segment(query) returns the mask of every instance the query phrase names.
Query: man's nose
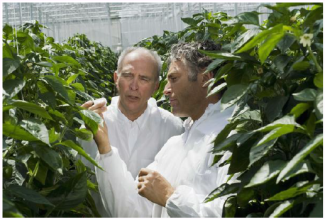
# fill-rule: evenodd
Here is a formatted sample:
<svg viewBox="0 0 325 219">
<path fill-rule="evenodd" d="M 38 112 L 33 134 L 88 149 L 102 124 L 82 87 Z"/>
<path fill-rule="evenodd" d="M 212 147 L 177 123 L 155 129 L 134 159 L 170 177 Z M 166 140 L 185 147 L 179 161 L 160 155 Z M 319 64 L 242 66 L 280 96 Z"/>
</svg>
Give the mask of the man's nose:
<svg viewBox="0 0 325 219">
<path fill-rule="evenodd" d="M 171 93 L 171 89 L 170 84 L 168 81 L 164 88 L 164 91 L 163 92 L 165 96 L 169 96 Z"/>
<path fill-rule="evenodd" d="M 135 78 L 131 81 L 130 88 L 132 90 L 138 90 L 139 88 L 138 84 L 138 80 L 139 79 Z"/>
</svg>

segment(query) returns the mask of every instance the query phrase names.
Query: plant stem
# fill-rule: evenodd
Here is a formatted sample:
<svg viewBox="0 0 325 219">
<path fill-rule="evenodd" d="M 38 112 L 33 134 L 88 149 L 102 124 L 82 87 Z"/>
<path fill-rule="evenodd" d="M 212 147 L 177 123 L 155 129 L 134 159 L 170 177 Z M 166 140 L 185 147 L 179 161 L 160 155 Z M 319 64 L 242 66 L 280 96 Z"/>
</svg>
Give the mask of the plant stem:
<svg viewBox="0 0 325 219">
<path fill-rule="evenodd" d="M 310 46 L 308 44 L 307 48 L 309 52 L 309 53 L 311 56 L 311 57 L 315 64 L 318 72 L 323 72 L 322 68 L 320 67 L 318 63 L 316 58 L 313 53 Z"/>
</svg>

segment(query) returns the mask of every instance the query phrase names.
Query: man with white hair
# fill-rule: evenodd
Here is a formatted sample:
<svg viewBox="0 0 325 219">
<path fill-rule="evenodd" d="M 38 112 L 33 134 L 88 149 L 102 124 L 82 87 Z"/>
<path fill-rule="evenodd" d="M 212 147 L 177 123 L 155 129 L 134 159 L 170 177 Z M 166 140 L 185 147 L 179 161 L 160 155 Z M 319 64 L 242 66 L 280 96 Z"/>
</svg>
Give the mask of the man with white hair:
<svg viewBox="0 0 325 219">
<path fill-rule="evenodd" d="M 145 167 L 153 161 L 155 156 L 167 140 L 172 136 L 182 134 L 183 128 L 181 120 L 173 115 L 169 112 L 157 106 L 155 99 L 150 98 L 159 85 L 159 74 L 161 70 L 161 61 L 157 53 L 144 48 L 136 47 L 131 47 L 124 50 L 119 57 L 117 70 L 114 74 L 114 80 L 120 96 L 113 97 L 110 105 L 106 108 L 106 103 L 103 107 L 106 111 L 101 115 L 104 119 L 105 123 L 109 126 L 108 132 L 110 137 L 110 141 L 117 149 L 121 158 L 126 165 L 127 173 L 131 177 L 135 178 L 142 167 Z M 92 193 L 99 213 L 104 217 L 111 216 L 116 217 L 117 215 L 112 212 L 106 212 L 100 199 L 97 193 Z M 83 147 L 94 159 L 98 150 L 95 142 L 79 141 Z M 103 201 L 108 205 L 112 205 L 113 196 Z M 83 106 L 87 108 L 93 105 L 93 101 L 88 101 Z M 83 160 L 89 167 L 93 168 L 93 165 L 83 159 Z M 111 189 L 109 184 L 102 189 L 107 190 Z"/>
</svg>

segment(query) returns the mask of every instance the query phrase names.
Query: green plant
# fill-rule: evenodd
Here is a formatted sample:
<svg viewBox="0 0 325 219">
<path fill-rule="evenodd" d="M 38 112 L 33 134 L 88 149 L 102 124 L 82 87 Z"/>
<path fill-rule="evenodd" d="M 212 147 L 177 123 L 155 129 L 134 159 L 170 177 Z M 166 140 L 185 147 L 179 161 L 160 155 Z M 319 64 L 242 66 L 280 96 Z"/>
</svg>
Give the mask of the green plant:
<svg viewBox="0 0 325 219">
<path fill-rule="evenodd" d="M 272 10 L 267 19 L 261 26 L 258 22 L 257 12 L 245 12 L 226 22 L 230 26 L 243 26 L 243 24 L 255 25 L 234 38 L 234 41 L 224 46 L 224 51 L 218 52 L 202 52 L 215 59 L 216 64 L 227 60 L 227 64 L 220 68 L 214 80 L 215 83 L 222 78 L 226 80 L 228 88 L 221 100 L 221 107 L 225 109 L 236 104 L 236 109 L 229 123 L 216 138 L 212 152 L 215 156 L 214 164 L 218 162 L 225 151 L 232 151 L 232 156 L 226 163 L 230 164 L 228 173 L 238 178 L 233 184 L 229 182 L 217 188 L 207 197 L 206 202 L 225 195 L 230 195 L 225 203 L 223 213 L 225 217 L 280 217 L 322 217 L 323 187 L 323 74 L 322 66 L 323 60 L 322 48 L 323 44 L 323 4 L 316 4 L 310 9 L 303 8 L 289 10 L 293 6 L 308 5 L 300 3 L 280 3 L 272 6 L 267 4 L 260 5 Z M 217 87 L 209 93 L 214 93 L 220 91 Z M 211 70 L 218 66 L 211 65 L 207 68 Z M 237 133 L 229 136 L 230 131 Z"/>
<path fill-rule="evenodd" d="M 99 190 L 88 178 L 94 173 L 81 162 L 80 156 L 84 157 L 96 166 L 98 164 L 77 144 L 76 137 L 89 141 L 102 121 L 98 115 L 80 107 L 80 104 L 95 97 L 112 96 L 113 90 L 112 74 L 116 67 L 117 60 L 116 56 L 110 49 L 99 44 L 90 42 L 84 35 L 77 35 L 73 37 L 66 43 L 61 44 L 55 43 L 53 38 L 45 36 L 41 31 L 41 25 L 37 22 L 24 24 L 20 29 L 14 29 L 6 24 L 3 29 L 3 215 L 10 217 L 22 216 L 27 217 L 62 217 L 99 216 L 95 205 L 90 194 L 90 190 Z M 80 129 L 80 125 L 86 125 L 89 129 Z"/>
</svg>

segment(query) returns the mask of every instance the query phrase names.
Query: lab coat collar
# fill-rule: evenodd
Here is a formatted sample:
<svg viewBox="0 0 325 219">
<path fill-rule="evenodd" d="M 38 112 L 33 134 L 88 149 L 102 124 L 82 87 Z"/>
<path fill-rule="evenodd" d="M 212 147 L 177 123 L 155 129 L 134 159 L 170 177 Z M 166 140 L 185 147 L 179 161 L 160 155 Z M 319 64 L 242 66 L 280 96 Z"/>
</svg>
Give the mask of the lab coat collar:
<svg viewBox="0 0 325 219">
<path fill-rule="evenodd" d="M 186 132 L 188 132 L 191 128 L 195 126 L 195 129 L 203 133 L 204 134 L 210 134 L 211 128 L 206 127 L 206 125 L 199 125 L 204 121 L 211 115 L 215 113 L 217 113 L 219 114 L 221 110 L 220 105 L 221 107 L 221 101 L 218 101 L 218 102 L 214 104 L 210 103 L 206 109 L 203 115 L 197 120 L 193 122 L 192 118 L 188 117 L 184 122 L 183 125 L 185 129 Z"/>
</svg>

